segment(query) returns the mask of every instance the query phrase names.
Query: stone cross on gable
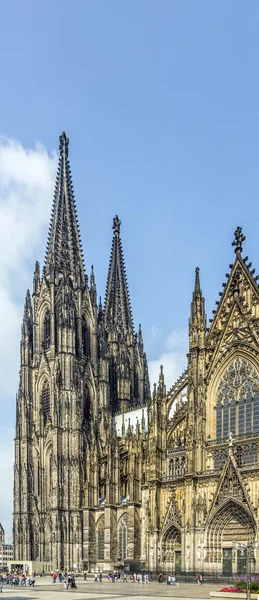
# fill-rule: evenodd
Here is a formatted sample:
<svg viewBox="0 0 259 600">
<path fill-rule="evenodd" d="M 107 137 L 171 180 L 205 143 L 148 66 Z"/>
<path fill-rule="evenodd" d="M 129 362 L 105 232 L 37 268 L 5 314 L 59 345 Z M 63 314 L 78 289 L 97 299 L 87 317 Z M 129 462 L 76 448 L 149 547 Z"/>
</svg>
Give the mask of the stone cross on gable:
<svg viewBox="0 0 259 600">
<path fill-rule="evenodd" d="M 235 231 L 234 234 L 235 238 L 233 242 L 232 241 L 232 246 L 236 246 L 235 249 L 235 253 L 240 252 L 242 252 L 242 242 L 244 242 L 246 238 L 247 237 L 243 235 L 242 231 L 242 227 L 238 226 Z"/>
</svg>

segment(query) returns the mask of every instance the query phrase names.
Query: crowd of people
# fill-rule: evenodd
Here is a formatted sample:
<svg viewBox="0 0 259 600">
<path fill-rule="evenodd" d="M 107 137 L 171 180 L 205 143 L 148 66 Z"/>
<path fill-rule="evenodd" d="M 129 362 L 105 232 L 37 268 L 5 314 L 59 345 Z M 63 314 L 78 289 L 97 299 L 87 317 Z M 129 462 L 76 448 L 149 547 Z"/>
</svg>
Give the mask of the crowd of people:
<svg viewBox="0 0 259 600">
<path fill-rule="evenodd" d="M 0 581 L 2 585 L 7 584 L 5 585 L 24 586 L 29 586 L 34 587 L 35 583 L 35 577 L 34 575 L 30 575 L 22 574 L 22 575 L 15 573 L 7 573 L 9 574 L 4 574 L 0 576 Z"/>
<path fill-rule="evenodd" d="M 149 578 L 147 574 L 140 574 L 135 573 L 132 575 L 128 575 L 124 572 L 114 570 L 116 571 L 108 573 L 107 578 L 110 583 L 114 583 L 116 581 L 126 583 L 124 582 L 138 583 L 142 583 L 146 584 L 149 583 Z M 102 574 L 100 573 L 99 575 L 95 573 L 95 582 L 102 582 Z"/>
<path fill-rule="evenodd" d="M 31 575 L 27 572 L 24 574 L 14 572 L 12 573 L 0 573 L 0 591 L 2 591 L 3 584 L 15 586 L 29 586 L 34 587 L 35 583 L 36 571 Z M 132 575 L 119 570 L 115 570 L 107 574 L 107 579 L 109 583 L 120 582 L 142 583 L 147 584 L 150 582 L 148 574 L 136 573 Z M 72 588 L 70 589 L 77 588 L 75 577 L 73 572 L 53 571 L 50 576 L 54 585 L 57 581 L 63 585 L 65 589 Z M 175 576 L 169 574 L 166 578 L 167 585 L 176 585 L 176 580 Z M 100 572 L 94 574 L 94 583 L 102 583 L 103 579 L 103 574 Z M 197 574 L 196 579 L 199 586 L 203 583 L 203 578 L 201 574 Z M 158 581 L 162 582 L 164 578 L 162 572 L 158 577 Z M 85 581 L 87 581 L 87 573 L 85 572 L 83 576 Z M 41 571 L 38 575 L 42 576 Z"/>
<path fill-rule="evenodd" d="M 63 571 L 58 572 L 54 571 L 55 572 L 51 572 L 52 582 L 55 583 L 58 579 L 59 583 L 63 583 L 64 589 L 72 588 L 70 589 L 77 588 L 74 575 L 73 572 L 61 572 Z"/>
</svg>

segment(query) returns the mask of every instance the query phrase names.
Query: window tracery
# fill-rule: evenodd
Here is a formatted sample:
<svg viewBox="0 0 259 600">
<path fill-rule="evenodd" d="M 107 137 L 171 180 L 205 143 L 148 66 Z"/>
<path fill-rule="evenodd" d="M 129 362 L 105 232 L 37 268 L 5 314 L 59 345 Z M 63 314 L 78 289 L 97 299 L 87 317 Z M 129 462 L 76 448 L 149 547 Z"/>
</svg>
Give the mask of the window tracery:
<svg viewBox="0 0 259 600">
<path fill-rule="evenodd" d="M 230 431 L 235 435 L 240 435 L 250 433 L 255 431 L 259 432 L 259 374 L 252 364 L 248 361 L 238 357 L 232 361 L 225 371 L 218 386 L 216 410 L 216 438 L 227 438 Z"/>
<path fill-rule="evenodd" d="M 44 424 L 45 426 L 50 417 L 50 390 L 48 382 L 45 382 L 42 388 L 41 397 L 41 410 L 43 417 Z"/>
<path fill-rule="evenodd" d="M 121 519 L 119 523 L 119 555 L 120 559 L 127 559 L 127 534 L 128 520 L 127 515 L 124 515 Z"/>
<path fill-rule="evenodd" d="M 185 455 L 180 455 L 170 459 L 169 464 L 169 477 L 172 478 L 177 478 L 182 476 L 185 475 L 186 469 L 186 460 Z"/>
</svg>

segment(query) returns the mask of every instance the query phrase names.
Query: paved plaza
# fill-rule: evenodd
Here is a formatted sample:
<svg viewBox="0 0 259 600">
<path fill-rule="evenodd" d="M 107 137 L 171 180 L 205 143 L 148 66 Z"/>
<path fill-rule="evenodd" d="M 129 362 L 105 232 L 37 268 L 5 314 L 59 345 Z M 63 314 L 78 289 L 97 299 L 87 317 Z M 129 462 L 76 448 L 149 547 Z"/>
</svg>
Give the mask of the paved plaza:
<svg viewBox="0 0 259 600">
<path fill-rule="evenodd" d="M 177 600 L 181 598 L 200 600 L 208 600 L 210 591 L 218 591 L 222 588 L 222 584 L 215 585 L 205 583 L 199 586 L 194 582 L 188 584 L 183 582 L 175 586 L 168 586 L 164 583 L 153 582 L 147 585 L 134 583 L 109 583 L 104 580 L 101 584 L 90 581 L 84 582 L 82 578 L 77 578 L 77 590 L 65 590 L 62 583 L 52 584 L 50 578 L 41 579 L 36 577 L 36 583 L 34 588 L 18 588 L 10 586 L 4 586 L 2 597 L 8 596 L 10 600 L 21 600 L 30 598 L 30 600 L 59 600 L 62 594 L 68 600 L 106 600 L 117 600 L 121 598 L 124 600 L 142 600 L 147 597 L 151 600 L 173 598 Z"/>
</svg>

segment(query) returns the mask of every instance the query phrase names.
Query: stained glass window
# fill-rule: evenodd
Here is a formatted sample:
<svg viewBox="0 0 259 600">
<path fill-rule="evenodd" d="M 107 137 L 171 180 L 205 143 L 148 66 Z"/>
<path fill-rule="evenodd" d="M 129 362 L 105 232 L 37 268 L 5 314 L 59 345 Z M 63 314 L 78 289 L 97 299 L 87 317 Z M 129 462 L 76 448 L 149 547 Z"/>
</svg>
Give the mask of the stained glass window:
<svg viewBox="0 0 259 600">
<path fill-rule="evenodd" d="M 250 432 L 252 429 L 252 396 L 250 390 L 247 394 L 246 401 L 246 432 Z"/>
<path fill-rule="evenodd" d="M 234 399 L 232 399 L 230 405 L 230 430 L 235 436 L 236 426 L 236 403 Z"/>
<path fill-rule="evenodd" d="M 254 397 L 254 411 L 253 418 L 254 416 L 253 423 L 253 427 L 254 431 L 258 431 L 259 429 L 259 393 L 256 393 Z"/>
<path fill-rule="evenodd" d="M 228 411 L 228 407 L 229 403 L 228 402 L 228 398 L 225 397 L 224 399 L 223 412 L 223 436 L 224 438 L 228 436 L 229 428 Z"/>
<path fill-rule="evenodd" d="M 219 402 L 217 405 L 216 425 L 216 435 L 217 439 L 221 438 L 222 436 L 222 404 Z"/>
<path fill-rule="evenodd" d="M 237 357 L 227 368 L 224 373 L 218 387 L 216 410 L 216 438 L 227 438 L 230 432 L 234 435 L 242 435 L 245 433 L 252 433 L 259 430 L 259 374 L 252 364 L 248 361 Z M 223 433 L 222 430 L 222 420 L 223 422 Z"/>
<path fill-rule="evenodd" d="M 245 433 L 244 432 L 244 400 L 242 397 L 239 402 L 239 421 L 238 425 L 239 425 L 238 429 L 238 433 L 241 434 Z"/>
</svg>

